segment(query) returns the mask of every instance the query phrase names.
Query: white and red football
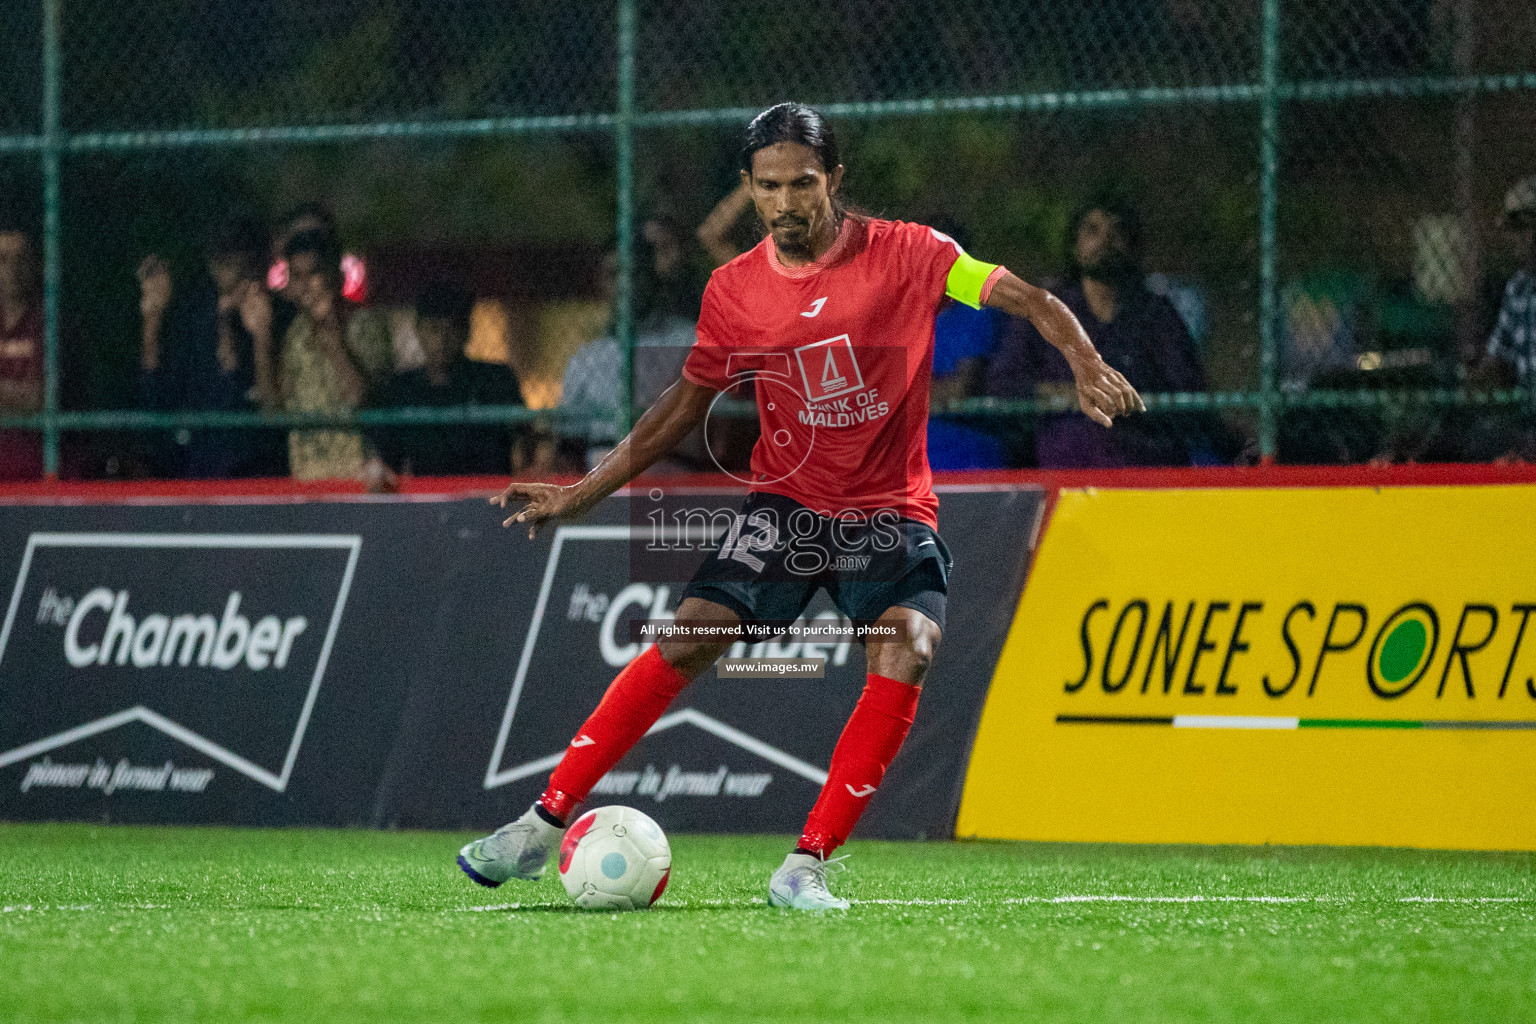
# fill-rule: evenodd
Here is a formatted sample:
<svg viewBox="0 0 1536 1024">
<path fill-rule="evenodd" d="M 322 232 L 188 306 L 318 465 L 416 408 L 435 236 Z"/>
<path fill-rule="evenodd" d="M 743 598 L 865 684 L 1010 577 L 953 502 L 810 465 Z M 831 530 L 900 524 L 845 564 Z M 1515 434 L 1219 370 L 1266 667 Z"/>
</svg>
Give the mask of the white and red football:
<svg viewBox="0 0 1536 1024">
<path fill-rule="evenodd" d="M 559 851 L 559 874 L 566 891 L 582 909 L 615 911 L 646 909 L 660 898 L 669 881 L 671 862 L 670 844 L 660 827 L 648 816 L 630 807 L 606 806 L 584 813 L 568 826 Z"/>
</svg>

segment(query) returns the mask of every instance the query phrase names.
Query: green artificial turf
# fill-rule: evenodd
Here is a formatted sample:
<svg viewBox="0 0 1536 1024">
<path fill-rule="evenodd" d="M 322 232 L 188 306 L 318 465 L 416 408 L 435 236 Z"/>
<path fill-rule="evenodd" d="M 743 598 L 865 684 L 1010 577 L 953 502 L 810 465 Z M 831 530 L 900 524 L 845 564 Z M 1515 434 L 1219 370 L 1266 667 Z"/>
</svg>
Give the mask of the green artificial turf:
<svg viewBox="0 0 1536 1024">
<path fill-rule="evenodd" d="M 487 890 L 468 883 L 452 863 L 463 837 L 448 834 L 0 825 L 0 1019 L 7 1021 L 386 1021 L 693 1020 L 875 1021 L 977 1019 L 1047 1021 L 1536 1021 L 1536 856 L 1370 850 L 858 843 L 835 888 L 857 901 L 850 913 L 820 917 L 771 910 L 763 901 L 766 879 L 789 845 L 779 837 L 674 837 L 673 884 L 655 910 L 619 915 L 577 912 L 554 879 Z"/>
</svg>

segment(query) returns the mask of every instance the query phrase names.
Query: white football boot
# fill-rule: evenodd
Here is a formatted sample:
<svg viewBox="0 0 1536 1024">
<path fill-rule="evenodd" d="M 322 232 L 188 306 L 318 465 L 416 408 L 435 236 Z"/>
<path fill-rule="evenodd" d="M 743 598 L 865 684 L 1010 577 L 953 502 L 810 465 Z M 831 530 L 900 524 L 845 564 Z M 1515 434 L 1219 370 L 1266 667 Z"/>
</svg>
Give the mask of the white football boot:
<svg viewBox="0 0 1536 1024">
<path fill-rule="evenodd" d="M 771 877 L 769 884 L 769 902 L 771 906 L 810 911 L 847 910 L 851 903 L 833 895 L 828 888 L 827 877 L 829 868 L 843 870 L 846 855 L 828 860 L 814 855 L 791 853 Z"/>
<path fill-rule="evenodd" d="M 494 888 L 511 878 L 534 881 L 542 877 L 546 864 L 559 847 L 564 831 L 548 823 L 531 807 L 526 813 L 488 836 L 465 845 L 458 854 L 457 863 L 470 879 L 481 885 Z"/>
</svg>

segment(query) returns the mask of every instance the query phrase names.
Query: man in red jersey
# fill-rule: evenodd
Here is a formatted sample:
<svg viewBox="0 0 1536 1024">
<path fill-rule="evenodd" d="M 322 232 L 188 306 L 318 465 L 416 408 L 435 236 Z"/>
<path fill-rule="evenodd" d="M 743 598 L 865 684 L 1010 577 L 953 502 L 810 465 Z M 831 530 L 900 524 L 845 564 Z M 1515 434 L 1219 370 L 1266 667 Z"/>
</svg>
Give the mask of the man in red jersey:
<svg viewBox="0 0 1536 1024">
<path fill-rule="evenodd" d="M 742 152 L 742 178 L 771 236 L 714 273 L 705 293 L 695 343 L 678 380 L 639 420 L 630 434 L 580 482 L 569 486 L 513 482 L 492 503 L 527 502 L 503 524 L 526 523 L 532 538 L 541 523 L 580 517 L 647 468 L 706 418 L 717 394 L 747 379 L 753 383 L 763 433 L 753 453 L 750 494 L 715 554 L 707 557 L 685 592 L 674 621 L 679 625 L 792 622 L 821 587 L 848 618 L 892 628 L 896 641 L 866 644 L 868 681 L 834 750 L 828 777 L 797 846 L 769 881 L 770 904 L 804 910 L 847 909 L 827 888 L 827 856 L 846 840 L 912 725 L 922 681 L 942 635 L 950 558 L 937 530 L 937 505 L 925 448 L 935 315 L 947 298 L 1028 318 L 1071 364 L 1082 411 L 1107 429 L 1115 416 L 1145 408 L 1129 382 L 1101 359 L 1073 314 L 1049 293 L 965 254 L 953 240 L 926 227 L 850 214 L 837 201 L 843 173 L 833 132 L 815 109 L 787 102 L 766 110 L 749 124 Z M 572 741 L 540 799 L 522 817 L 459 851 L 458 864 L 474 881 L 493 887 L 510 878 L 538 879 L 579 802 L 659 718 L 678 693 L 722 655 L 733 640 L 661 640 L 625 667 Z"/>
</svg>

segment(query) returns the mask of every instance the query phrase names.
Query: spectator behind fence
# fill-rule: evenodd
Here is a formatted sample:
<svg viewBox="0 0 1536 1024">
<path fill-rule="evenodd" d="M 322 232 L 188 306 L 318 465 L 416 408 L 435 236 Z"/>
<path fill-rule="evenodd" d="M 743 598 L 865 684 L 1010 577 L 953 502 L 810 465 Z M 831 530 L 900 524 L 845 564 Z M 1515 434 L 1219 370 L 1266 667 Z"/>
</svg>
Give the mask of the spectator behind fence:
<svg viewBox="0 0 1536 1024">
<path fill-rule="evenodd" d="M 1500 383 L 1516 383 L 1527 387 L 1536 386 L 1536 175 L 1517 182 L 1506 194 L 1500 225 L 1510 231 L 1517 240 L 1521 265 L 1507 283 L 1495 328 L 1489 338 L 1487 350 L 1495 366 Z M 1528 420 L 1519 433 L 1508 456 L 1536 461 L 1536 431 Z"/>
<path fill-rule="evenodd" d="M 416 330 L 426 361 L 422 367 L 393 375 L 381 404 L 396 407 L 442 407 L 522 404 L 520 384 L 510 366 L 476 361 L 465 358 L 474 299 L 467 291 L 446 285 L 436 285 L 421 292 L 415 306 Z M 511 472 L 514 441 L 527 433 L 503 424 L 394 427 L 376 432 L 378 446 L 385 461 L 396 471 L 417 475 L 505 474 Z"/>
<path fill-rule="evenodd" d="M 681 368 L 696 337 L 695 324 L 702 288 L 694 279 L 683 232 L 671 217 L 657 214 L 642 224 L 641 236 L 649 245 L 651 258 L 636 281 L 636 326 L 631 402 L 639 408 L 648 408 L 680 376 Z M 619 343 L 611 332 L 583 346 L 569 359 L 562 379 L 561 408 L 571 413 L 578 409 L 616 409 L 620 404 L 623 358 Z M 700 427 L 681 442 L 653 471 L 658 472 L 710 471 L 716 468 Z M 597 463 L 615 443 L 615 428 L 608 422 L 593 424 L 585 431 L 586 469 Z M 718 454 L 729 463 L 740 461 L 734 458 L 736 427 L 722 423 L 711 424 L 711 442 L 718 431 L 724 441 Z"/>
<path fill-rule="evenodd" d="M 43 407 L 44 376 L 43 325 L 39 264 L 31 240 L 19 227 L 0 222 L 0 416 L 20 416 L 38 413 Z M 20 480 L 41 478 L 43 471 L 43 445 L 41 432 L 26 430 L 0 430 L 0 480 Z"/>
<path fill-rule="evenodd" d="M 277 294 L 291 301 L 296 301 L 291 293 L 291 282 L 285 252 L 289 240 L 302 233 L 320 231 L 340 239 L 337 218 L 329 206 L 322 202 L 312 200 L 303 202 L 292 208 L 280 219 L 273 235 L 273 261 L 268 271 L 268 286 Z M 350 301 L 361 304 L 367 301 L 367 287 L 366 266 L 361 258 L 343 250 L 340 261 L 343 282 L 342 295 Z"/>
<path fill-rule="evenodd" d="M 583 472 L 598 461 L 617 442 L 616 428 L 611 421 L 602 419 L 619 405 L 622 365 L 621 352 L 610 319 L 609 328 L 604 335 L 585 343 L 568 358 L 562 374 L 559 410 L 563 414 L 561 445 L 562 450 L 579 449 L 579 454 L 573 456 Z M 600 299 L 611 305 L 615 300 L 617 255 L 611 252 L 604 257 Z M 600 417 L 584 424 L 576 421 L 581 415 Z"/>
<path fill-rule="evenodd" d="M 282 341 L 298 312 L 297 300 L 290 274 L 286 252 L 289 241 L 299 234 L 312 231 L 320 231 L 339 238 L 335 218 L 328 207 L 318 202 L 305 202 L 289 210 L 277 222 L 271 233 L 271 247 L 267 272 L 267 285 L 273 301 L 274 337 Z"/>
<path fill-rule="evenodd" d="M 365 407 L 387 381 L 392 362 L 391 341 L 386 320 L 372 309 L 358 307 L 342 299 L 341 250 L 333 234 L 323 231 L 298 232 L 287 243 L 284 254 L 289 270 L 289 287 L 299 310 L 283 341 L 281 364 L 281 386 L 285 410 L 294 413 L 346 413 Z M 361 477 L 373 453 L 363 434 L 355 430 L 303 429 L 289 432 L 289 458 L 292 477 L 300 480 Z"/>
<path fill-rule="evenodd" d="M 289 240 L 301 233 L 320 231 L 340 239 L 336 216 L 328 205 L 319 201 L 309 200 L 290 208 L 272 230 L 269 263 L 266 272 L 266 280 L 273 303 L 274 338 L 281 340 L 297 314 L 297 304 L 285 254 Z M 359 304 L 366 299 L 367 284 L 364 264 L 360 258 L 346 253 L 344 246 L 341 260 L 343 284 L 343 296 Z"/>
<path fill-rule="evenodd" d="M 266 240 L 264 227 L 251 219 L 234 218 L 216 228 L 205 247 L 206 277 L 178 289 L 166 264 L 156 255 L 147 256 L 138 268 L 142 326 L 140 405 L 158 411 L 276 411 L 282 407 L 272 332 L 272 302 L 263 284 Z M 197 478 L 273 475 L 283 472 L 282 443 L 269 432 L 228 429 L 179 431 L 154 448 L 151 457 L 158 475 Z"/>
<path fill-rule="evenodd" d="M 1142 393 L 1204 390 L 1204 376 L 1190 332 L 1169 300 L 1146 290 L 1140 259 L 1142 230 L 1135 209 L 1116 198 L 1100 197 L 1082 207 L 1070 223 L 1067 242 L 1074 259 L 1074 279 L 1056 293 L 1078 318 L 1098 351 Z M 1230 446 L 1219 421 L 1199 414 L 1145 415 L 1131 417 L 1107 431 L 1074 412 L 1040 415 L 1035 424 L 1035 457 L 1041 468 L 1092 468 L 1143 465 L 1175 466 L 1230 457 Z M 1068 397 L 1074 409 L 1072 373 L 1064 358 L 1026 321 L 1010 320 L 988 376 L 988 392 L 997 397 L 1030 398 Z"/>
</svg>

